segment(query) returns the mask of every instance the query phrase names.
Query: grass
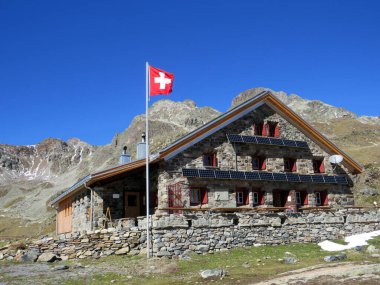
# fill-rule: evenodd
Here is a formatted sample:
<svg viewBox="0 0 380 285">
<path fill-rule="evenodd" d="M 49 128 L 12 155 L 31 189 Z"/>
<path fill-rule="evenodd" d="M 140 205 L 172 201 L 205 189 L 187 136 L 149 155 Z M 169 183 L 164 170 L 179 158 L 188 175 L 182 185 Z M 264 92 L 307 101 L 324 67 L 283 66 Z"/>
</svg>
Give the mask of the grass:
<svg viewBox="0 0 380 285">
<path fill-rule="evenodd" d="M 249 284 L 255 281 L 265 280 L 277 274 L 297 269 L 324 263 L 323 256 L 335 254 L 334 253 L 322 251 L 316 244 L 296 244 L 292 245 L 268 246 L 233 249 L 228 251 L 204 255 L 191 255 L 192 260 L 151 260 L 147 263 L 146 259 L 142 257 L 110 257 L 98 260 L 87 260 L 85 265 L 96 266 L 101 263 L 107 264 L 108 269 L 116 265 L 124 270 L 110 272 L 106 270 L 100 274 L 96 274 L 82 278 L 67 280 L 65 284 L 69 285 L 76 284 L 109 284 L 113 279 L 115 284 L 121 284 L 125 283 L 132 284 L 162 285 L 167 284 L 207 284 L 212 282 L 212 284 Z M 199 274 L 200 270 L 210 269 L 217 268 L 226 270 L 229 274 L 222 280 L 216 279 L 212 281 L 202 279 Z M 361 262 L 366 261 L 379 262 L 379 260 L 372 258 L 365 252 L 358 252 L 354 250 L 350 250 L 345 252 L 348 256 L 347 261 Z M 278 260 L 286 256 L 286 252 L 293 254 L 300 261 L 295 264 L 285 264 Z M 154 272 L 147 273 L 145 270 L 136 270 L 136 267 L 147 268 L 152 265 L 159 269 Z M 369 242 L 380 249 L 380 237 Z"/>
</svg>

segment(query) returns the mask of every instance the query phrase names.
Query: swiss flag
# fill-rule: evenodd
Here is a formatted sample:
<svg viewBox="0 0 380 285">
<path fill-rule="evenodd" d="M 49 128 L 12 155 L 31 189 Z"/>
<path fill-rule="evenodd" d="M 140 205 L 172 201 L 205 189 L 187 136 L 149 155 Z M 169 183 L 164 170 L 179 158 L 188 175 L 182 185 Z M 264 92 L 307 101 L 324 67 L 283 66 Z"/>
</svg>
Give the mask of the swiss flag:
<svg viewBox="0 0 380 285">
<path fill-rule="evenodd" d="M 158 95 L 161 94 L 165 94 L 167 95 L 172 92 L 172 87 L 174 78 L 173 74 L 157 68 L 150 66 L 149 65 L 150 81 L 150 96 Z"/>
</svg>

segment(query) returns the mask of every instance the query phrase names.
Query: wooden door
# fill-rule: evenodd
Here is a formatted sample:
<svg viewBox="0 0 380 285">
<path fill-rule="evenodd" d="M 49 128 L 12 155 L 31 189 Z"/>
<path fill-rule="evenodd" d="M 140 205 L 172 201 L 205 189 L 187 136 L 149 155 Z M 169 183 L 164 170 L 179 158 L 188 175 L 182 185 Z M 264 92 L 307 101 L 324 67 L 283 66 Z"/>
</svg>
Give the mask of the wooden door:
<svg viewBox="0 0 380 285">
<path fill-rule="evenodd" d="M 57 221 L 57 232 L 58 234 L 67 233 L 72 231 L 72 202 L 71 198 L 68 198 L 59 203 Z"/>
<path fill-rule="evenodd" d="M 125 210 L 124 208 L 125 217 L 136 217 L 140 216 L 140 193 L 138 192 L 125 192 L 124 194 L 124 198 L 125 200 L 124 204 Z"/>
<path fill-rule="evenodd" d="M 281 199 L 281 195 L 280 191 L 273 191 L 273 206 L 276 207 L 282 207 Z"/>
</svg>

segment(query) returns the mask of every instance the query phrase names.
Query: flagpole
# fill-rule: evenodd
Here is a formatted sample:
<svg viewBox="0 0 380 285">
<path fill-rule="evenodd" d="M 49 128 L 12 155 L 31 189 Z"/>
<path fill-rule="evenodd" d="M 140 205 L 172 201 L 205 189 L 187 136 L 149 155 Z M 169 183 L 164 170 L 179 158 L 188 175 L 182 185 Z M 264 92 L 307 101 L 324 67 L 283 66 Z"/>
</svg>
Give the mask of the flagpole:
<svg viewBox="0 0 380 285">
<path fill-rule="evenodd" d="M 147 61 L 146 63 L 146 200 L 146 232 L 147 236 L 146 240 L 147 246 L 147 257 L 149 260 L 150 256 L 150 235 L 149 228 L 150 224 L 149 213 L 149 132 L 148 115 L 149 89 L 149 65 Z"/>
</svg>

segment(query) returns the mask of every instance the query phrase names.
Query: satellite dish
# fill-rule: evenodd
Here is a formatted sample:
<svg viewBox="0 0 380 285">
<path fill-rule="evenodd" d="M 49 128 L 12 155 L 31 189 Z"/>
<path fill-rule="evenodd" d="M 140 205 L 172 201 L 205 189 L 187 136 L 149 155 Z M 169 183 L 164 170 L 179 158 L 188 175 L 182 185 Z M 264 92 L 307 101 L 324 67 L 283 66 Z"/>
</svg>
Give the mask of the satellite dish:
<svg viewBox="0 0 380 285">
<path fill-rule="evenodd" d="M 329 162 L 333 164 L 338 164 L 343 161 L 343 156 L 341 155 L 333 155 L 329 157 Z"/>
</svg>

